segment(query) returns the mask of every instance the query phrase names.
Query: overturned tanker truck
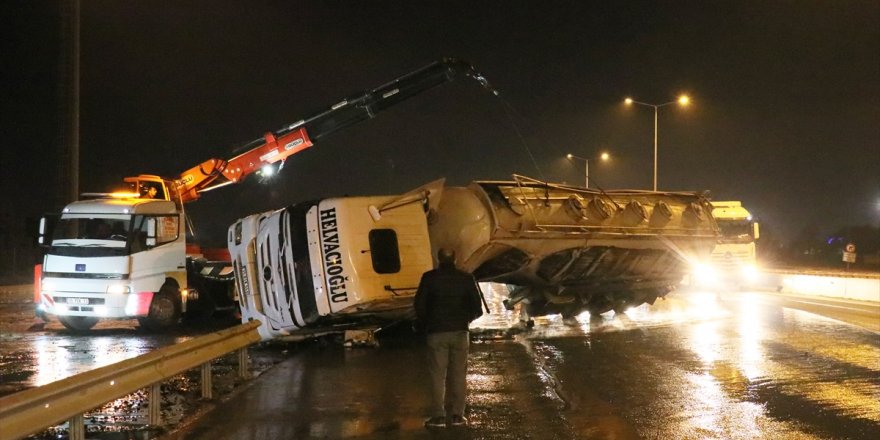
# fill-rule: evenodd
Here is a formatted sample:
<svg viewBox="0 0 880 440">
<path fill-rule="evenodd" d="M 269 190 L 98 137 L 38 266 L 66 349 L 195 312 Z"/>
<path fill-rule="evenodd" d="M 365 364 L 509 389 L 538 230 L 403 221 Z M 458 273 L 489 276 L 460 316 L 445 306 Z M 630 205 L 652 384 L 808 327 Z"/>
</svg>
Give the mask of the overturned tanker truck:
<svg viewBox="0 0 880 440">
<path fill-rule="evenodd" d="M 603 191 L 544 182 L 517 175 L 510 181 L 475 181 L 465 187 L 446 187 L 442 179 L 400 195 L 331 198 L 301 203 L 237 220 L 229 229 L 229 246 L 235 272 L 243 321 L 260 320 L 263 339 L 356 327 L 377 327 L 413 318 L 412 300 L 422 273 L 432 268 L 438 248 L 454 249 L 457 266 L 473 273 L 478 280 L 505 283 L 512 289 L 505 303 L 509 308 L 518 303 L 531 317 L 556 313 L 571 317 L 585 311 L 596 314 L 652 302 L 673 290 L 688 270 L 689 262 L 710 255 L 718 233 L 707 196 L 699 193 L 625 190 Z"/>
</svg>

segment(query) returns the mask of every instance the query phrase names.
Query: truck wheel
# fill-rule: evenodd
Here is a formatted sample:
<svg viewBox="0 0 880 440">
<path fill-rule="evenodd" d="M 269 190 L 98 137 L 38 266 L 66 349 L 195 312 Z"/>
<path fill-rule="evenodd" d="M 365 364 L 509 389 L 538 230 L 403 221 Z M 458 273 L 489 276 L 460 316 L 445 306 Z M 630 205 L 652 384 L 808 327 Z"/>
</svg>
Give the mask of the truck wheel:
<svg viewBox="0 0 880 440">
<path fill-rule="evenodd" d="M 82 332 L 90 330 L 98 321 L 99 318 L 79 316 L 59 316 L 59 320 L 65 328 L 75 332 Z"/>
<path fill-rule="evenodd" d="M 181 314 L 180 303 L 176 295 L 176 290 L 169 286 L 164 286 L 152 299 L 147 317 L 138 319 L 141 326 L 151 331 L 165 331 L 177 325 Z"/>
</svg>

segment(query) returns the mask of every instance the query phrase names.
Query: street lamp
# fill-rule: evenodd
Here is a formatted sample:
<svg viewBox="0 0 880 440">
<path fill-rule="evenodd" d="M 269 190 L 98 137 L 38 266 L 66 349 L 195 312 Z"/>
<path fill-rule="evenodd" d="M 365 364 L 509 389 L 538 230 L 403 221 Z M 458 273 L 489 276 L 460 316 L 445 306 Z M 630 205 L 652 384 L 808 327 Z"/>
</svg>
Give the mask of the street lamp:
<svg viewBox="0 0 880 440">
<path fill-rule="evenodd" d="M 657 192 L 657 174 L 658 152 L 658 112 L 659 108 L 672 104 L 678 104 L 683 107 L 689 105 L 691 99 L 686 95 L 681 95 L 676 101 L 672 101 L 661 104 L 652 104 L 636 101 L 630 98 L 626 98 L 624 102 L 628 105 L 636 104 L 649 107 L 653 107 L 654 111 L 654 161 L 653 184 L 653 190 Z"/>
<path fill-rule="evenodd" d="M 590 159 L 585 158 L 574 155 L 570 153 L 565 156 L 569 159 L 577 159 L 585 161 L 585 188 L 589 188 L 589 163 Z M 610 157 L 609 153 L 603 151 L 598 158 L 603 161 L 609 161 Z"/>
</svg>

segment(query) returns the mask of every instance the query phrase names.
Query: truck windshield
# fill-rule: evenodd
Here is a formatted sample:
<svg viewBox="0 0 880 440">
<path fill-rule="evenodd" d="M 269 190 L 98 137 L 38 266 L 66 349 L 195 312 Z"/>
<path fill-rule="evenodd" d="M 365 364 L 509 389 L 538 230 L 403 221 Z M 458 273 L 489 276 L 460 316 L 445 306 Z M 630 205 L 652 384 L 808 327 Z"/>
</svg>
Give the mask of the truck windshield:
<svg viewBox="0 0 880 440">
<path fill-rule="evenodd" d="M 718 225 L 722 236 L 721 241 L 730 243 L 737 242 L 744 243 L 752 241 L 751 232 L 751 223 L 747 220 L 718 220 Z"/>
<path fill-rule="evenodd" d="M 59 220 L 54 230 L 50 252 L 57 255 L 74 256 L 112 256 L 125 255 L 129 246 L 130 225 L 131 215 L 109 215 L 100 217 L 78 216 L 64 217 Z"/>
</svg>

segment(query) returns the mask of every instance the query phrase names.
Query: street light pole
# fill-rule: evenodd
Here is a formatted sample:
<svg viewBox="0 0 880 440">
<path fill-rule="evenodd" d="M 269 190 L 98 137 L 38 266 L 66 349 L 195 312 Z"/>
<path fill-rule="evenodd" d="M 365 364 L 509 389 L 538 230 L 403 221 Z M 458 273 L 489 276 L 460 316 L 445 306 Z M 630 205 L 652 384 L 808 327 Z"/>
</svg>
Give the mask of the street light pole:
<svg viewBox="0 0 880 440">
<path fill-rule="evenodd" d="M 585 188 L 589 188 L 589 160 L 585 160 Z"/>
<path fill-rule="evenodd" d="M 659 106 L 654 106 L 654 156 L 653 179 L 653 191 L 657 192 L 658 166 L 658 114 Z"/>
<path fill-rule="evenodd" d="M 570 153 L 565 156 L 569 159 L 577 159 L 585 161 L 585 188 L 589 188 L 589 163 L 590 159 L 585 158 L 574 155 Z M 606 151 L 599 156 L 600 160 L 607 161 L 610 157 Z"/>
<path fill-rule="evenodd" d="M 635 104 L 654 108 L 654 156 L 653 179 L 653 191 L 657 191 L 658 161 L 658 118 L 659 108 L 668 105 L 677 103 L 682 106 L 687 106 L 690 102 L 689 97 L 685 95 L 681 95 L 676 101 L 672 101 L 661 104 L 652 104 L 636 101 L 630 98 L 626 98 L 624 102 L 628 105 Z"/>
</svg>

